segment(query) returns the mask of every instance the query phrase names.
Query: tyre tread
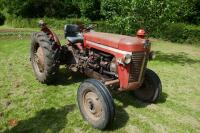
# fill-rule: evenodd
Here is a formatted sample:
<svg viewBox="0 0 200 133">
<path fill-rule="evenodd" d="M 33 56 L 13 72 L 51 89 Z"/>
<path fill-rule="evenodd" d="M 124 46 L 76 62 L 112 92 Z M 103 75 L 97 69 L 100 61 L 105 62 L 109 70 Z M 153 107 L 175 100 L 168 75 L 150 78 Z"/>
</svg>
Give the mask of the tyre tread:
<svg viewBox="0 0 200 133">
<path fill-rule="evenodd" d="M 35 74 L 37 78 L 41 83 L 45 83 L 48 84 L 52 82 L 54 78 L 56 73 L 57 73 L 59 66 L 59 65 L 56 60 L 58 60 L 58 55 L 57 57 L 58 51 L 58 49 L 54 50 L 52 49 L 53 45 L 51 44 L 54 42 L 50 41 L 50 40 L 46 34 L 47 33 L 41 32 L 35 32 L 37 33 L 33 33 L 31 39 L 32 37 L 31 49 L 30 54 L 31 52 L 31 61 L 33 57 L 34 47 L 36 44 L 37 42 L 41 48 L 42 47 L 45 57 L 45 67 L 44 74 L 41 75 L 43 76 L 39 76 L 39 74 L 37 74 L 35 70 Z M 32 67 L 33 65 L 33 60 L 32 62 Z M 34 67 L 32 68 L 35 69 Z"/>
</svg>

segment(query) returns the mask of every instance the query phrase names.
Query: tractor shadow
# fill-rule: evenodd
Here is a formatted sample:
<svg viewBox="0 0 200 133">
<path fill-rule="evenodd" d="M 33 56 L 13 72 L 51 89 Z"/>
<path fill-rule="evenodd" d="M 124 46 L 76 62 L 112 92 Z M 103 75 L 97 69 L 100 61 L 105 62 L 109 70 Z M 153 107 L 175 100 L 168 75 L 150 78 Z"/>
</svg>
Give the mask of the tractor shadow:
<svg viewBox="0 0 200 133">
<path fill-rule="evenodd" d="M 110 126 L 105 130 L 108 131 L 114 131 L 118 129 L 122 128 L 125 126 L 129 119 L 129 115 L 125 109 L 126 107 L 131 106 L 135 107 L 136 108 L 144 108 L 150 104 L 142 102 L 134 98 L 133 94 L 132 94 L 128 92 L 123 92 L 119 93 L 113 90 L 110 90 L 111 93 L 115 102 L 115 116 L 114 120 Z M 87 78 L 84 74 L 68 72 L 67 71 L 65 68 L 61 68 L 58 73 L 53 85 L 62 85 L 64 86 L 80 82 L 82 82 Z M 163 92 L 160 98 L 156 103 L 156 104 L 165 103 L 167 99 L 168 95 L 167 93 Z M 119 100 L 120 104 L 116 103 L 117 100 L 118 102 Z M 45 125 L 44 124 L 44 129 L 47 129 Z M 60 130 L 59 128 L 54 131 L 58 131 Z M 63 114 L 64 116 L 65 118 L 66 114 Z M 61 125 L 62 127 L 62 124 Z"/>
<path fill-rule="evenodd" d="M 168 63 L 171 64 L 181 64 L 179 65 L 191 64 L 200 63 L 200 60 L 198 59 L 193 59 L 189 57 L 188 58 L 188 54 L 184 52 L 172 53 L 164 53 L 160 51 L 155 51 L 156 55 L 156 56 L 155 60 L 162 62 Z"/>
<path fill-rule="evenodd" d="M 164 92 L 163 91 L 159 99 L 154 103 L 149 103 L 143 102 L 135 98 L 132 92 L 122 92 L 118 94 L 115 92 L 111 93 L 113 94 L 113 98 L 121 102 L 122 103 L 122 107 L 126 108 L 126 107 L 130 105 L 137 108 L 144 108 L 149 105 L 154 104 L 161 104 L 166 102 L 167 100 L 168 94 Z"/>
<path fill-rule="evenodd" d="M 37 132 L 40 133 L 47 132 L 51 132 L 53 133 L 61 131 L 66 125 L 67 123 L 67 114 L 75 109 L 76 105 L 74 104 L 70 104 L 72 105 L 67 105 L 57 109 L 53 108 L 41 110 L 42 111 L 37 112 L 35 116 L 26 120 L 22 120 L 17 123 L 17 125 L 12 128 L 5 131 L 5 133 L 33 133 Z"/>
<path fill-rule="evenodd" d="M 52 84 L 49 85 L 56 85 L 54 86 L 58 85 L 62 85 L 64 86 L 80 82 L 83 82 L 87 77 L 85 75 L 78 72 L 77 73 L 73 72 L 68 72 L 66 68 L 60 68 L 58 74 L 57 74 L 55 79 Z"/>
<path fill-rule="evenodd" d="M 129 119 L 129 115 L 128 114 L 124 108 L 125 107 L 121 106 L 115 104 L 115 116 L 114 120 L 109 126 L 106 130 L 107 131 L 114 131 L 118 129 L 123 128 L 125 126 Z"/>
<path fill-rule="evenodd" d="M 118 106 L 115 106 L 116 110 L 115 118 L 112 124 L 107 130 L 110 131 L 114 131 L 121 128 L 125 126 L 129 119 L 129 115 L 126 111 L 125 108 L 129 106 L 132 106 L 136 108 L 144 108 L 151 104 L 149 103 L 145 103 L 138 100 L 134 98 L 133 94 L 125 92 L 120 93 L 114 92 L 112 92 L 112 95 L 115 100 L 115 103 L 118 102 L 116 103 L 120 102 L 118 103 L 120 104 L 114 104 Z M 161 104 L 166 102 L 168 95 L 167 93 L 163 92 L 162 92 L 161 96 L 155 104 Z"/>
</svg>

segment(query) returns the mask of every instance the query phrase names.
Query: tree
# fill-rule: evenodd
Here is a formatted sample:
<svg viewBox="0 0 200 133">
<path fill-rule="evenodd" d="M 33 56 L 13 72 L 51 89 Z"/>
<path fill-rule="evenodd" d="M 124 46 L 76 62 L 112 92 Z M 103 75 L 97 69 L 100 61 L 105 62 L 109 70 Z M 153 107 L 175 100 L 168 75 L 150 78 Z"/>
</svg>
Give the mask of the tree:
<svg viewBox="0 0 200 133">
<path fill-rule="evenodd" d="M 68 0 L 55 0 L 51 1 L 47 0 L 25 0 L 27 1 L 21 0 L 2 0 L 2 2 L 8 13 L 12 15 L 21 16 L 27 18 L 44 17 L 44 16 L 51 17 L 61 18 L 70 17 L 78 17 L 80 16 L 80 12 L 78 8 L 74 5 L 73 5 L 72 1 Z"/>
<path fill-rule="evenodd" d="M 75 0 L 72 2 L 77 3 L 75 4 L 79 7 L 81 14 L 82 17 L 86 17 L 91 19 L 92 20 L 97 20 L 101 18 L 102 17 L 100 13 L 100 9 L 101 1 L 99 0 Z"/>
</svg>

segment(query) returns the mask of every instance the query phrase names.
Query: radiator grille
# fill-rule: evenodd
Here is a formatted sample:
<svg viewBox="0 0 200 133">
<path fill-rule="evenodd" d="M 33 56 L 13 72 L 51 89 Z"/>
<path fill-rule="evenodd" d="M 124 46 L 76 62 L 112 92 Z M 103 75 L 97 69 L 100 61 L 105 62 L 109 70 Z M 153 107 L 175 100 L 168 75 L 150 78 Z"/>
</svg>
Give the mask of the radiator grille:
<svg viewBox="0 0 200 133">
<path fill-rule="evenodd" d="M 138 53 L 133 53 L 132 56 L 131 66 L 130 71 L 129 78 L 129 82 L 137 82 L 142 74 L 143 72 L 143 70 L 146 66 L 146 61 L 144 61 L 145 59 L 145 53 L 143 52 L 136 52 Z"/>
</svg>

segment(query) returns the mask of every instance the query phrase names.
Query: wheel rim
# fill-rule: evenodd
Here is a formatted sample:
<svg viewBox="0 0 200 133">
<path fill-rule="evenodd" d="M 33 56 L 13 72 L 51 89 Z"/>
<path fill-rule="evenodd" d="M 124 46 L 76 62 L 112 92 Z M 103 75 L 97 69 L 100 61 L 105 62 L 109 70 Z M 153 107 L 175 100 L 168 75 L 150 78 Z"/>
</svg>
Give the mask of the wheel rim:
<svg viewBox="0 0 200 133">
<path fill-rule="evenodd" d="M 34 59 L 36 66 L 37 70 L 41 73 L 45 72 L 44 71 L 44 53 L 42 48 L 40 47 L 39 46 L 35 54 Z"/>
<path fill-rule="evenodd" d="M 85 93 L 83 97 L 83 106 L 85 110 L 85 111 L 89 117 L 93 120 L 97 120 L 100 119 L 100 118 L 102 114 L 102 103 L 99 98 L 97 94 L 95 92 L 89 91 Z"/>
<path fill-rule="evenodd" d="M 138 89 L 134 91 L 136 92 L 134 92 L 137 98 L 141 99 L 139 100 L 144 100 L 145 101 L 151 99 L 153 97 L 154 97 L 155 92 L 155 88 L 153 86 L 151 81 L 149 80 L 151 79 L 146 78 L 143 83 L 143 85 Z"/>
</svg>

